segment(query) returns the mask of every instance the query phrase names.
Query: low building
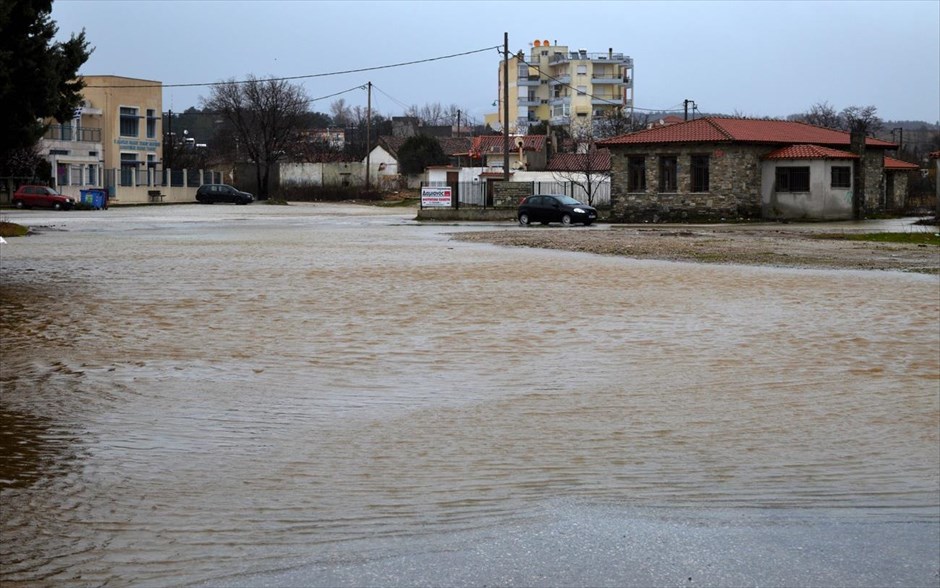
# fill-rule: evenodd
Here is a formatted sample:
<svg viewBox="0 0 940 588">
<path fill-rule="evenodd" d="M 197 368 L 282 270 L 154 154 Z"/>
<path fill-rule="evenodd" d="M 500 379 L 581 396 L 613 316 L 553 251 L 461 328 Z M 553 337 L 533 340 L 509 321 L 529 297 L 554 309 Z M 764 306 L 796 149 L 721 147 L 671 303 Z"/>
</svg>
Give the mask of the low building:
<svg viewBox="0 0 940 588">
<path fill-rule="evenodd" d="M 53 185 L 59 192 L 77 198 L 81 190 L 102 187 L 104 166 L 101 122 L 102 110 L 94 105 L 85 98 L 72 119 L 64 122 L 50 121 L 44 135 L 39 144 L 40 152 L 50 164 Z"/>
<path fill-rule="evenodd" d="M 156 81 L 109 75 L 92 75 L 83 77 L 86 86 L 82 91 L 84 98 L 98 113 L 96 119 L 100 126 L 103 149 L 102 161 L 105 172 L 105 185 L 135 186 L 155 183 L 153 176 L 162 164 L 162 83 Z"/>
<path fill-rule="evenodd" d="M 887 141 L 792 121 L 706 117 L 697 120 L 657 127 L 600 141 L 596 144 L 611 150 L 611 218 L 628 222 L 710 220 L 755 218 L 792 219 L 841 219 L 858 218 L 884 208 L 885 172 L 885 152 L 899 146 Z"/>
</svg>

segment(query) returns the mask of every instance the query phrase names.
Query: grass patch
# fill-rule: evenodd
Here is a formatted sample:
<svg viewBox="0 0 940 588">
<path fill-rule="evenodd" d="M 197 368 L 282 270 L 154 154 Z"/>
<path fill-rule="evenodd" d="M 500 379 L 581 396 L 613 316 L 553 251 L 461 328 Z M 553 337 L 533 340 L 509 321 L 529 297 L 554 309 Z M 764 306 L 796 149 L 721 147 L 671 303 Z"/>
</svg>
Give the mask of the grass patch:
<svg viewBox="0 0 940 588">
<path fill-rule="evenodd" d="M 13 237 L 24 236 L 28 234 L 30 228 L 18 224 L 4 221 L 0 221 L 0 237 Z"/>
<path fill-rule="evenodd" d="M 857 234 L 849 233 L 826 233 L 813 236 L 814 238 L 823 239 L 858 241 L 864 241 L 884 243 L 892 243 L 916 245 L 925 245 L 940 246 L 940 234 L 933 232 L 922 232 L 892 233 L 882 232 L 884 233 L 861 233 Z"/>
</svg>

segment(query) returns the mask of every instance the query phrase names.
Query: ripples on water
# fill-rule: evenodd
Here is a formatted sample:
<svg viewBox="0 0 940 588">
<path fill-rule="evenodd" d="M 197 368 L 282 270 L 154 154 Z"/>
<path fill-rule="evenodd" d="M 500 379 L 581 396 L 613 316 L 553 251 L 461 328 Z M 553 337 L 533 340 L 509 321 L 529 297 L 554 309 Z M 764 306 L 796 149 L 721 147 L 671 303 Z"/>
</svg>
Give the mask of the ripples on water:
<svg viewBox="0 0 940 588">
<path fill-rule="evenodd" d="M 0 289 L 2 554 L 0 580 L 174 584 L 215 578 L 233 569 L 259 570 L 302 558 L 343 559 L 343 542 L 366 537 L 408 537 L 527 520 L 547 501 L 560 498 L 633 506 L 862 508 L 912 520 L 937 520 L 940 485 L 940 305 L 937 277 L 879 273 L 776 270 L 660 263 L 451 243 L 434 228 L 331 223 L 272 226 L 246 223 L 187 229 L 45 234 L 4 248 Z"/>
</svg>

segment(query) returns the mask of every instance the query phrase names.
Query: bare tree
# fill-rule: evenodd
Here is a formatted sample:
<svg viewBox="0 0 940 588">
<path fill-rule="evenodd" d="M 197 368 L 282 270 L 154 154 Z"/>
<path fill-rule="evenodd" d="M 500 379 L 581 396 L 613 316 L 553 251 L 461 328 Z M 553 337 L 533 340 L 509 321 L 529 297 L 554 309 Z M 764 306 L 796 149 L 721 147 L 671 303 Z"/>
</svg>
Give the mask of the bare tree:
<svg viewBox="0 0 940 588">
<path fill-rule="evenodd" d="M 844 129 L 842 117 L 836 111 L 834 107 L 826 101 L 812 105 L 809 111 L 800 116 L 800 120 L 805 123 L 828 128 L 837 129 Z"/>
<path fill-rule="evenodd" d="M 606 149 L 597 149 L 592 139 L 591 140 L 581 146 L 578 153 L 557 154 L 553 167 L 553 174 L 558 181 L 565 181 L 581 188 L 586 195 L 588 204 L 593 207 L 599 187 L 610 179 L 610 152 Z"/>
<path fill-rule="evenodd" d="M 622 110 L 613 110 L 605 113 L 605 115 L 599 118 L 594 121 L 594 138 L 601 139 L 622 135 L 645 128 L 645 123 L 637 128 L 633 119 L 629 116 L 625 115 Z"/>
<path fill-rule="evenodd" d="M 330 104 L 330 110 L 333 120 L 333 124 L 337 126 L 345 126 L 353 121 L 352 108 L 347 104 L 343 98 L 340 98 Z"/>
<path fill-rule="evenodd" d="M 870 136 L 879 131 L 883 126 L 883 121 L 876 115 L 877 111 L 875 106 L 870 105 L 864 107 L 852 106 L 845 108 L 840 115 L 845 125 L 845 129 L 852 132 L 858 131 Z"/>
<path fill-rule="evenodd" d="M 405 114 L 408 116 L 419 119 L 424 125 L 435 126 L 450 124 L 454 124 L 457 117 L 457 113 L 460 109 L 457 105 L 453 104 L 446 107 L 442 106 L 439 102 L 426 104 L 420 107 L 416 105 L 410 106 Z"/>
<path fill-rule="evenodd" d="M 271 166 L 287 154 L 296 138 L 296 133 L 307 110 L 309 98 L 300 86 L 295 86 L 284 80 L 263 79 L 250 76 L 246 82 L 227 81 L 213 87 L 210 98 L 204 101 L 203 108 L 216 112 L 231 125 L 243 155 L 255 164 L 259 199 L 267 199 L 269 192 L 269 175 Z"/>
</svg>

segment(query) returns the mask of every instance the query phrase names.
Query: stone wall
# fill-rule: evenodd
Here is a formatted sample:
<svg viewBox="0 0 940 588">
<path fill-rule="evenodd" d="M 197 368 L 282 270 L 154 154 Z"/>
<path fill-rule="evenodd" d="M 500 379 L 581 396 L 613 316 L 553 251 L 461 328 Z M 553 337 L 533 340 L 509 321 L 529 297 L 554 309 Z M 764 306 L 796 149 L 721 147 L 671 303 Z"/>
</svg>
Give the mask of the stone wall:
<svg viewBox="0 0 940 588">
<path fill-rule="evenodd" d="M 866 148 L 861 172 L 864 176 L 864 205 L 863 216 L 883 210 L 884 180 L 884 150 L 878 149 Z"/>
<path fill-rule="evenodd" d="M 708 144 L 677 144 L 675 145 L 611 146 L 612 158 L 611 219 L 623 222 L 712 221 L 760 217 L 760 157 L 770 151 L 768 147 L 740 145 Z M 675 156 L 677 160 L 677 191 L 673 193 L 659 193 L 659 160 L 660 156 Z M 709 192 L 692 192 L 691 158 L 693 156 L 709 155 Z M 646 190 L 642 192 L 629 192 L 628 187 L 628 163 L 631 156 L 644 156 L 646 167 Z"/>
<path fill-rule="evenodd" d="M 775 149 L 780 145 L 752 145 L 709 143 L 696 144 L 652 145 L 611 145 L 611 222 L 684 222 L 738 220 L 761 218 L 761 158 Z M 867 212 L 880 210 L 884 184 L 883 151 L 879 149 L 867 149 L 861 168 L 865 189 L 864 206 Z M 673 193 L 659 193 L 659 160 L 660 156 L 675 156 L 677 160 L 677 191 Z M 691 159 L 693 155 L 709 155 L 709 192 L 692 192 Z M 646 166 L 646 190 L 642 192 L 629 192 L 628 187 L 628 163 L 631 156 L 644 156 Z"/>
</svg>

